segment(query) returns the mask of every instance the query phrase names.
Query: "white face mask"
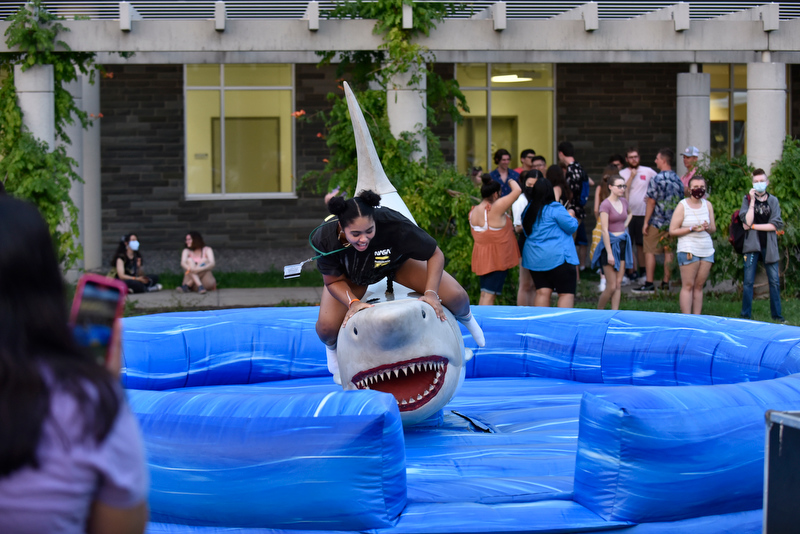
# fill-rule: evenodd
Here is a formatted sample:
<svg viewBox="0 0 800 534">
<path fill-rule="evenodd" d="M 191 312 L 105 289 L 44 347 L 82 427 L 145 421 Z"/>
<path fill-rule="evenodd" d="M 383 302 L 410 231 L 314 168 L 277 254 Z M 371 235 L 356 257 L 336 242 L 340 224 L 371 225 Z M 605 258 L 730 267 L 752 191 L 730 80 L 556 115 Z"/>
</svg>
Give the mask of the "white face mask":
<svg viewBox="0 0 800 534">
<path fill-rule="evenodd" d="M 135 240 L 130 240 L 128 244 L 131 250 L 136 251 L 138 251 L 139 247 L 139 242 Z"/>
<path fill-rule="evenodd" d="M 764 193 L 768 184 L 765 182 L 756 182 L 758 183 L 753 183 L 753 188 L 756 192 L 760 193 Z"/>
</svg>

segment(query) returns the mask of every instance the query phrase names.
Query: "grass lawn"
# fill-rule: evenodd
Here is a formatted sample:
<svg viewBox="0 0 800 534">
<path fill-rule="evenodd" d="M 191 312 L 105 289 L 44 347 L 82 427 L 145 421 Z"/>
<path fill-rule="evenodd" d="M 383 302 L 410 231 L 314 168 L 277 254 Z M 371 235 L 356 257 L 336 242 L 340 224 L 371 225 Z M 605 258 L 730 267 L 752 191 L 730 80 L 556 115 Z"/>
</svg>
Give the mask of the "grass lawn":
<svg viewBox="0 0 800 534">
<path fill-rule="evenodd" d="M 670 293 L 658 291 L 653 295 L 632 295 L 623 293 L 619 309 L 671 313 L 680 313 L 678 298 L 680 284 L 680 280 L 673 279 Z M 740 316 L 742 299 L 741 291 L 726 293 L 705 293 L 703 307 L 703 314 L 707 315 L 736 318 Z M 592 309 L 596 308 L 599 292 L 597 288 L 600 276 L 593 273 L 586 274 L 584 270 L 582 274 L 575 303 L 575 308 Z M 800 326 L 800 301 L 794 298 L 790 298 L 783 294 L 781 300 L 783 316 L 790 325 Z M 768 298 L 753 300 L 753 320 L 773 323 Z M 640 283 L 633 283 L 633 287 L 637 287 Z M 656 280 L 662 279 L 657 275 Z"/>
</svg>

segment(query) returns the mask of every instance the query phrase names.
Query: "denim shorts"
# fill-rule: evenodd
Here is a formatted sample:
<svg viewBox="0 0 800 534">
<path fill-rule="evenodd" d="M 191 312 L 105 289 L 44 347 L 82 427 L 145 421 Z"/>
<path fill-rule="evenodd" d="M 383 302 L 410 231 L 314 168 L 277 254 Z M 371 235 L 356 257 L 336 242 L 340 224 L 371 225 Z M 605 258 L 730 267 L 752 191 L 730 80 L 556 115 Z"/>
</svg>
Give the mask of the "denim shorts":
<svg viewBox="0 0 800 534">
<path fill-rule="evenodd" d="M 501 295 L 508 271 L 504 270 L 505 271 L 496 271 L 488 273 L 489 274 L 479 276 L 480 286 L 481 292 L 497 295 Z"/>
<path fill-rule="evenodd" d="M 679 266 L 682 266 L 697 262 L 702 260 L 710 263 L 714 263 L 714 252 L 710 256 L 704 257 L 700 257 L 693 255 L 691 259 L 687 258 L 688 253 L 684 252 L 677 252 L 677 258 Z"/>
</svg>

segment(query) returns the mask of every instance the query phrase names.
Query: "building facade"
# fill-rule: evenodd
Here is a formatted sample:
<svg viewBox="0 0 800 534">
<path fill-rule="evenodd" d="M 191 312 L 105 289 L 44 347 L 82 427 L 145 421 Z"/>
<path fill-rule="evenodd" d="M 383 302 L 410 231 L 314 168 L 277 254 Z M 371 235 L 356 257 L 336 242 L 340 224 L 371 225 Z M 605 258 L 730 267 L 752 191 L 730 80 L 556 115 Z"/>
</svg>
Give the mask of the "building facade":
<svg viewBox="0 0 800 534">
<path fill-rule="evenodd" d="M 146 12 L 146 4 L 97 2 L 110 5 L 107 15 L 98 11 L 90 20 L 70 22 L 65 40 L 73 50 L 96 51 L 107 72 L 97 87 L 82 94 L 86 110 L 95 105 L 103 115 L 94 128 L 97 139 L 86 136 L 83 163 L 87 184 L 82 206 L 100 205 L 100 233 L 86 233 L 87 270 L 108 262 L 120 236 L 136 231 L 154 270 L 176 270 L 184 235 L 192 229 L 201 232 L 229 270 L 268 269 L 309 257 L 308 234 L 327 213 L 320 197 L 302 179 L 308 172 L 322 169 L 328 152 L 319 122 L 295 120 L 292 113 L 302 109 L 309 116 L 328 107 L 326 94 L 339 90 L 333 67 L 318 68 L 315 50 L 376 49 L 381 40 L 371 33 L 373 20 L 324 20 L 325 3 L 303 3 L 303 14 L 281 19 L 275 12 L 238 18 L 220 1 L 208 20 L 174 19 Z M 637 12 L 611 11 L 611 2 L 559 4 L 556 12 L 526 11 L 512 2 L 474 2 L 472 15 L 448 18 L 423 41 L 437 55 L 437 71 L 457 79 L 471 107 L 462 125 L 445 122 L 436 127 L 445 154 L 463 173 L 478 165 L 489 170 L 494 149 L 508 148 L 516 159 L 522 149 L 532 148 L 553 164 L 557 143 L 568 139 L 575 145 L 577 159 L 596 176 L 612 155 L 635 145 L 648 165 L 665 145 L 679 151 L 692 144 L 708 154 L 746 154 L 754 164 L 766 167 L 779 156 L 783 135 L 800 135 L 800 20 L 790 4 L 737 3 L 718 13 L 706 13 L 694 4 L 651 3 Z M 135 51 L 134 57 L 123 58 L 114 51 Z"/>
</svg>

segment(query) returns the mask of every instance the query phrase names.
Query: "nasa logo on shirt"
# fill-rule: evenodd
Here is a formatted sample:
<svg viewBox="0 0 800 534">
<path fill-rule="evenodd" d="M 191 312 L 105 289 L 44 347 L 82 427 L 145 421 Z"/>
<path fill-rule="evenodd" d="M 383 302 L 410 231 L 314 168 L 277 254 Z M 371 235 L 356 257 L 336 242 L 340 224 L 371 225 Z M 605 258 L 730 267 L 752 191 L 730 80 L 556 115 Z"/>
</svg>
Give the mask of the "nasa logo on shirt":
<svg viewBox="0 0 800 534">
<path fill-rule="evenodd" d="M 391 248 L 379 250 L 374 251 L 374 268 L 377 268 L 389 265 L 390 262 Z"/>
</svg>

